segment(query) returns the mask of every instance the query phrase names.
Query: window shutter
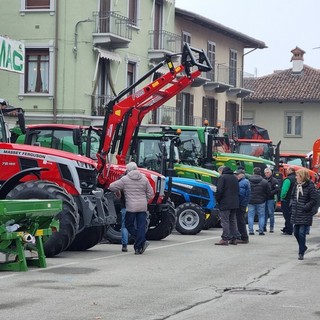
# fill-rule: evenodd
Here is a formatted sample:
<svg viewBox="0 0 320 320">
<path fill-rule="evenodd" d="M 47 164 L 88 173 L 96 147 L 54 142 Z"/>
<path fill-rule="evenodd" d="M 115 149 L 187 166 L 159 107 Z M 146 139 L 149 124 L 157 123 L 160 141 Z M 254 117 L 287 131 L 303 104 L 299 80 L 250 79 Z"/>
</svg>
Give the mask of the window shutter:
<svg viewBox="0 0 320 320">
<path fill-rule="evenodd" d="M 178 125 L 182 125 L 182 93 L 178 93 L 180 94 L 177 94 L 176 99 L 176 124 Z"/>
</svg>

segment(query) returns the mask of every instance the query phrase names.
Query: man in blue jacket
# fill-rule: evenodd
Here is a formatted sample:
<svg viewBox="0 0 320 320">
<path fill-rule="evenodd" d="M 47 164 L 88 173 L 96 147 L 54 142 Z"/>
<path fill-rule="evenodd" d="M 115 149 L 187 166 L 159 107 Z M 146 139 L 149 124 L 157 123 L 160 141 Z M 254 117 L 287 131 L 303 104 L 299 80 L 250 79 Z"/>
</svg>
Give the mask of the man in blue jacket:
<svg viewBox="0 0 320 320">
<path fill-rule="evenodd" d="M 249 243 L 249 239 L 246 224 L 245 215 L 249 201 L 251 190 L 250 184 L 248 180 L 246 179 L 245 175 L 245 171 L 242 169 L 238 169 L 235 173 L 236 177 L 238 178 L 239 186 L 239 207 L 236 214 L 237 220 L 238 231 L 240 235 L 241 239 L 237 239 L 237 243 L 245 244 Z"/>
<path fill-rule="evenodd" d="M 217 184 L 217 191 L 215 195 L 220 210 L 220 214 L 221 224 L 223 231 L 221 238 L 223 238 L 218 242 L 214 244 L 218 245 L 228 245 L 229 243 L 235 245 L 237 244 L 237 235 L 238 231 L 237 226 L 236 212 L 239 207 L 239 184 L 237 179 L 230 168 L 226 166 L 222 166 L 217 169 L 220 175 Z"/>
</svg>

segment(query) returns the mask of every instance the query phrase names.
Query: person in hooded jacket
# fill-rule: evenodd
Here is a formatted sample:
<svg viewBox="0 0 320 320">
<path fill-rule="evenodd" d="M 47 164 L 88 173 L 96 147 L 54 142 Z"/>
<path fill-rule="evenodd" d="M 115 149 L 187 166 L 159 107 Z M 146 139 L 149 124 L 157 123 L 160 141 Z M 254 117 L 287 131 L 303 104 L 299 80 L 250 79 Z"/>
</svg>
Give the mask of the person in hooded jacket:
<svg viewBox="0 0 320 320">
<path fill-rule="evenodd" d="M 313 215 L 317 212 L 313 210 L 317 203 L 317 192 L 314 183 L 310 179 L 309 172 L 305 169 L 300 169 L 296 171 L 296 182 L 294 186 L 292 191 L 290 204 L 291 212 L 291 220 L 290 220 L 293 225 L 293 232 L 296 239 L 298 243 L 299 247 L 298 260 L 304 260 L 304 255 L 307 250 L 306 241 L 306 232 L 308 227 L 312 225 Z"/>
<path fill-rule="evenodd" d="M 235 176 L 230 168 L 226 166 L 222 166 L 217 169 L 220 175 L 217 184 L 217 190 L 215 196 L 220 210 L 220 214 L 221 224 L 223 232 L 222 233 L 221 240 L 214 244 L 219 245 L 226 245 L 230 244 L 237 245 L 237 233 L 238 235 L 236 212 L 239 207 L 239 185 L 238 180 Z"/>
<path fill-rule="evenodd" d="M 128 231 L 135 240 L 134 246 L 135 254 L 143 254 L 149 244 L 145 237 L 147 220 L 147 207 L 148 203 L 154 196 L 153 190 L 147 178 L 141 173 L 138 170 L 137 164 L 135 162 L 131 162 L 126 165 L 127 174 L 116 181 L 110 184 L 109 189 L 112 191 L 124 191 L 126 212 L 125 221 L 125 225 Z"/>
<path fill-rule="evenodd" d="M 256 213 L 258 214 L 259 224 L 259 235 L 265 235 L 264 231 L 265 219 L 265 207 L 267 199 L 271 196 L 271 189 L 267 181 L 261 175 L 261 167 L 255 167 L 253 171 L 253 175 L 248 179 L 250 183 L 251 188 L 251 192 L 248 207 L 248 221 L 249 235 L 254 235 L 254 218 Z"/>
</svg>

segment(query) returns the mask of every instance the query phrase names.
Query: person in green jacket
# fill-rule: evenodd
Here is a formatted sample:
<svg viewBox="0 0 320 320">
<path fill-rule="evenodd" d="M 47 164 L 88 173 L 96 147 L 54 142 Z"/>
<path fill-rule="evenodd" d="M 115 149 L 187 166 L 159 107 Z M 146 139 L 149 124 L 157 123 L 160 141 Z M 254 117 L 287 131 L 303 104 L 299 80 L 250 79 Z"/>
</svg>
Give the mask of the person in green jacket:
<svg viewBox="0 0 320 320">
<path fill-rule="evenodd" d="M 282 233 L 285 235 L 292 235 L 293 231 L 293 226 L 290 220 L 291 218 L 291 210 L 289 206 L 291 197 L 292 190 L 295 184 L 296 180 L 296 175 L 295 170 L 292 166 L 287 169 L 287 177 L 283 180 L 283 184 L 282 184 L 280 197 L 281 203 L 281 208 L 285 221 L 285 225 L 283 229 L 281 229 Z"/>
</svg>

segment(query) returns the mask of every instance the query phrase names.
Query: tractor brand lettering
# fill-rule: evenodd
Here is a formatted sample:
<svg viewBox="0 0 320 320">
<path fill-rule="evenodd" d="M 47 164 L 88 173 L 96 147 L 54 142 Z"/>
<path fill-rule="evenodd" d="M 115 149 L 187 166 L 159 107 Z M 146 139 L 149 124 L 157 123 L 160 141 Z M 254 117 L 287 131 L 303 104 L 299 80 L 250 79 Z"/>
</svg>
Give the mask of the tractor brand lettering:
<svg viewBox="0 0 320 320">
<path fill-rule="evenodd" d="M 20 73 L 24 73 L 24 62 L 25 52 L 24 45 L 22 42 L 9 39 L 5 37 L 0 37 L 0 69 Z"/>
<path fill-rule="evenodd" d="M 13 150 L 4 150 L 6 149 L 2 150 L 1 149 L 0 153 L 4 154 L 8 154 L 13 155 L 22 156 L 34 158 L 41 159 L 45 159 L 46 157 L 45 155 L 32 152 L 23 151 Z"/>
</svg>

